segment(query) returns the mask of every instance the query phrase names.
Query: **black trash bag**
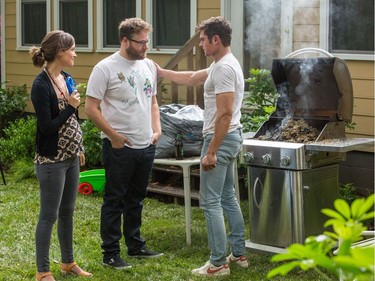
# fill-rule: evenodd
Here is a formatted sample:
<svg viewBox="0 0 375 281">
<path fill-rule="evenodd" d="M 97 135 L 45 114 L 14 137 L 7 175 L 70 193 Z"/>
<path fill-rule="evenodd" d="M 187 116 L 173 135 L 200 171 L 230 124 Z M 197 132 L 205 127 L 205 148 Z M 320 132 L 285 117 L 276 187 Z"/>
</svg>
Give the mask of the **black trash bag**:
<svg viewBox="0 0 375 281">
<path fill-rule="evenodd" d="M 156 149 L 155 158 L 175 158 L 175 140 L 177 133 L 180 133 L 183 141 L 184 157 L 195 156 L 199 156 L 202 148 L 203 140 L 202 130 L 203 128 L 203 110 L 195 105 L 168 104 L 170 105 L 166 105 L 160 106 L 160 114 L 162 135 L 157 144 Z"/>
</svg>

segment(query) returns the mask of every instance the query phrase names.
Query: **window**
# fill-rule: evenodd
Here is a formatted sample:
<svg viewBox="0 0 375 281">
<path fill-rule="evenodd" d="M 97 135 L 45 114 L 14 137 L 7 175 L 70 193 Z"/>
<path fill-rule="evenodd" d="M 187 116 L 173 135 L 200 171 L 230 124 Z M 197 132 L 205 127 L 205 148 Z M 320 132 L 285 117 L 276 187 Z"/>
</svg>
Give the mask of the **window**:
<svg viewBox="0 0 375 281">
<path fill-rule="evenodd" d="M 136 17 L 136 16 L 140 17 L 140 9 L 141 1 L 133 0 L 123 1 L 125 0 L 103 0 L 97 1 L 98 5 L 97 8 L 98 12 L 97 16 L 98 20 L 98 24 L 99 34 L 98 39 L 101 39 L 98 44 L 102 48 L 119 48 L 120 46 L 118 34 L 118 26 L 121 21 L 126 18 Z"/>
<path fill-rule="evenodd" d="M 40 45 L 41 42 L 46 33 L 50 30 L 49 22 L 50 16 L 48 12 L 49 10 L 49 1 L 37 0 L 18 0 L 17 3 L 17 49 L 29 49 L 30 46 L 36 45 Z"/>
<path fill-rule="evenodd" d="M 126 18 L 134 17 L 136 13 L 136 5 L 135 0 L 131 1 L 115 0 L 104 0 L 103 3 L 104 7 L 103 8 L 103 13 L 104 23 L 103 27 L 104 43 L 104 47 L 115 47 L 120 45 L 119 41 L 118 32 L 118 26 L 121 21 Z"/>
<path fill-rule="evenodd" d="M 92 28 L 93 24 L 92 15 L 92 0 L 55 0 L 55 24 L 56 28 L 63 30 L 73 35 L 75 39 L 76 46 L 77 50 L 92 50 L 92 40 L 93 32 Z"/>
<path fill-rule="evenodd" d="M 368 0 L 332 0 L 330 3 L 330 43 L 329 47 L 330 51 L 335 52 L 364 53 L 373 53 L 374 49 L 374 1 Z"/>
<path fill-rule="evenodd" d="M 168 0 L 159 0 L 153 1 L 152 14 L 153 16 L 152 25 L 156 27 L 153 33 L 154 38 L 153 43 L 153 48 L 177 48 L 183 45 L 190 37 L 190 1 L 182 0 L 176 0 L 172 1 Z"/>
<path fill-rule="evenodd" d="M 148 22 L 152 23 L 153 29 L 153 33 L 151 39 L 151 48 L 155 50 L 173 50 L 175 51 L 185 44 L 195 32 L 196 18 L 196 0 L 147 0 L 146 17 Z"/>
<path fill-rule="evenodd" d="M 328 50 L 331 53 L 346 59 L 374 59 L 374 0 L 330 0 L 324 5 L 321 0 L 323 7 L 323 11 L 327 9 L 323 15 L 322 19 L 327 21 L 323 31 L 325 35 L 321 41 L 324 45 L 323 48 Z"/>
</svg>

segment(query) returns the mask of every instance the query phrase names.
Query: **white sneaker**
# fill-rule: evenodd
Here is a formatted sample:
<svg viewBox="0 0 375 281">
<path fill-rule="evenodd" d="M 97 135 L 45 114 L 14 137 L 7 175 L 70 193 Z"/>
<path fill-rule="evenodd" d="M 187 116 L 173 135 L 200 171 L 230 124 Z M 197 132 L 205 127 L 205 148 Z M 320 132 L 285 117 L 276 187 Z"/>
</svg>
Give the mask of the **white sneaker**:
<svg viewBox="0 0 375 281">
<path fill-rule="evenodd" d="M 230 273 L 230 269 L 228 264 L 225 264 L 217 267 L 211 264 L 210 261 L 207 261 L 202 267 L 195 269 L 192 270 L 192 274 L 199 275 L 219 276 L 220 275 L 229 275 Z"/>
<path fill-rule="evenodd" d="M 240 267 L 244 268 L 248 268 L 249 264 L 246 256 L 241 255 L 243 256 L 236 257 L 231 253 L 227 258 L 228 263 L 234 263 Z"/>
</svg>

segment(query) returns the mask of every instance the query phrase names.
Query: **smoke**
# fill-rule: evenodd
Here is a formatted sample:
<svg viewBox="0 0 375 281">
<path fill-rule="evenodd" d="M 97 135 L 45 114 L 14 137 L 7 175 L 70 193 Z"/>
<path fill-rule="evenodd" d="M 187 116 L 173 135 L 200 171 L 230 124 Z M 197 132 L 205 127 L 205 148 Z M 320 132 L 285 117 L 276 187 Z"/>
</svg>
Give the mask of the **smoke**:
<svg viewBox="0 0 375 281">
<path fill-rule="evenodd" d="M 246 33 L 245 44 L 245 50 L 250 53 L 251 60 L 257 60 L 260 68 L 270 69 L 273 58 L 278 56 L 280 41 L 279 31 L 280 27 L 280 18 L 281 14 L 280 7 L 280 0 L 248 0 L 244 2 L 245 12 Z"/>
<path fill-rule="evenodd" d="M 299 85 L 296 88 L 295 92 L 296 94 L 301 96 L 309 92 L 309 85 L 311 84 L 310 79 L 311 74 L 313 70 L 313 64 L 311 60 L 306 60 L 302 62 L 299 67 L 300 69 L 300 73 L 301 77 Z"/>
<path fill-rule="evenodd" d="M 298 5 L 299 1 L 283 0 L 244 0 L 245 34 L 246 32 L 244 43 L 245 52 L 249 60 L 249 66 L 252 68 L 260 68 L 271 69 L 273 59 L 284 57 L 289 54 L 294 50 L 309 47 L 319 47 L 319 28 L 316 24 L 311 24 L 310 20 L 316 18 L 318 9 L 311 5 L 306 6 Z"/>
</svg>

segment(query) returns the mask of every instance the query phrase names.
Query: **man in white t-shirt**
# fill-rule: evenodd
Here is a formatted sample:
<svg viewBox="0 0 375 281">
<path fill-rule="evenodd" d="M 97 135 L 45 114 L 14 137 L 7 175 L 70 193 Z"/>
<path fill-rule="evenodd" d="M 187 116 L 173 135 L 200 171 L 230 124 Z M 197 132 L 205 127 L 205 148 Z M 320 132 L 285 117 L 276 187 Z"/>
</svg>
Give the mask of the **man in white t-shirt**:
<svg viewBox="0 0 375 281">
<path fill-rule="evenodd" d="M 140 230 L 142 218 L 143 200 L 145 199 L 149 176 L 152 168 L 157 141 L 161 135 L 160 114 L 156 97 L 157 83 L 157 71 L 153 62 L 145 57 L 148 48 L 149 34 L 152 30 L 151 25 L 138 18 L 130 18 L 121 22 L 119 28 L 120 50 L 99 62 L 94 68 L 89 78 L 87 86 L 85 109 L 86 114 L 101 131 L 101 136 L 103 140 L 103 162 L 106 176 L 101 213 L 101 224 L 100 231 L 102 240 L 103 258 L 103 264 L 118 269 L 124 269 L 132 267 L 120 257 L 120 238 L 124 235 L 129 257 L 141 257 L 146 258 L 162 256 L 162 254 L 146 248 L 146 242 L 140 235 Z"/>
<path fill-rule="evenodd" d="M 241 67 L 238 61 L 231 52 L 230 47 L 232 30 L 228 21 L 221 17 L 214 17 L 200 23 L 197 28 L 200 32 L 200 46 L 207 56 L 212 56 L 214 61 L 209 68 L 197 71 L 174 71 L 163 69 L 156 65 L 158 70 L 158 76 L 163 77 L 183 85 L 193 85 L 204 84 L 204 120 L 203 131 L 204 141 L 201 154 L 200 191 L 200 206 L 203 210 L 205 216 L 208 233 L 208 239 L 211 252 L 209 261 L 199 268 L 192 270 L 192 274 L 203 275 L 226 275 L 230 274 L 229 262 L 244 268 L 248 267 L 248 262 L 245 255 L 244 222 L 242 212 L 235 196 L 234 185 L 234 162 L 241 148 L 243 140 L 240 121 L 241 115 L 240 111 L 244 92 L 244 79 Z M 229 232 L 228 237 L 226 233 L 223 212 L 225 212 L 228 220 Z M 229 242 L 231 254 L 227 257 L 227 242 Z"/>
</svg>

